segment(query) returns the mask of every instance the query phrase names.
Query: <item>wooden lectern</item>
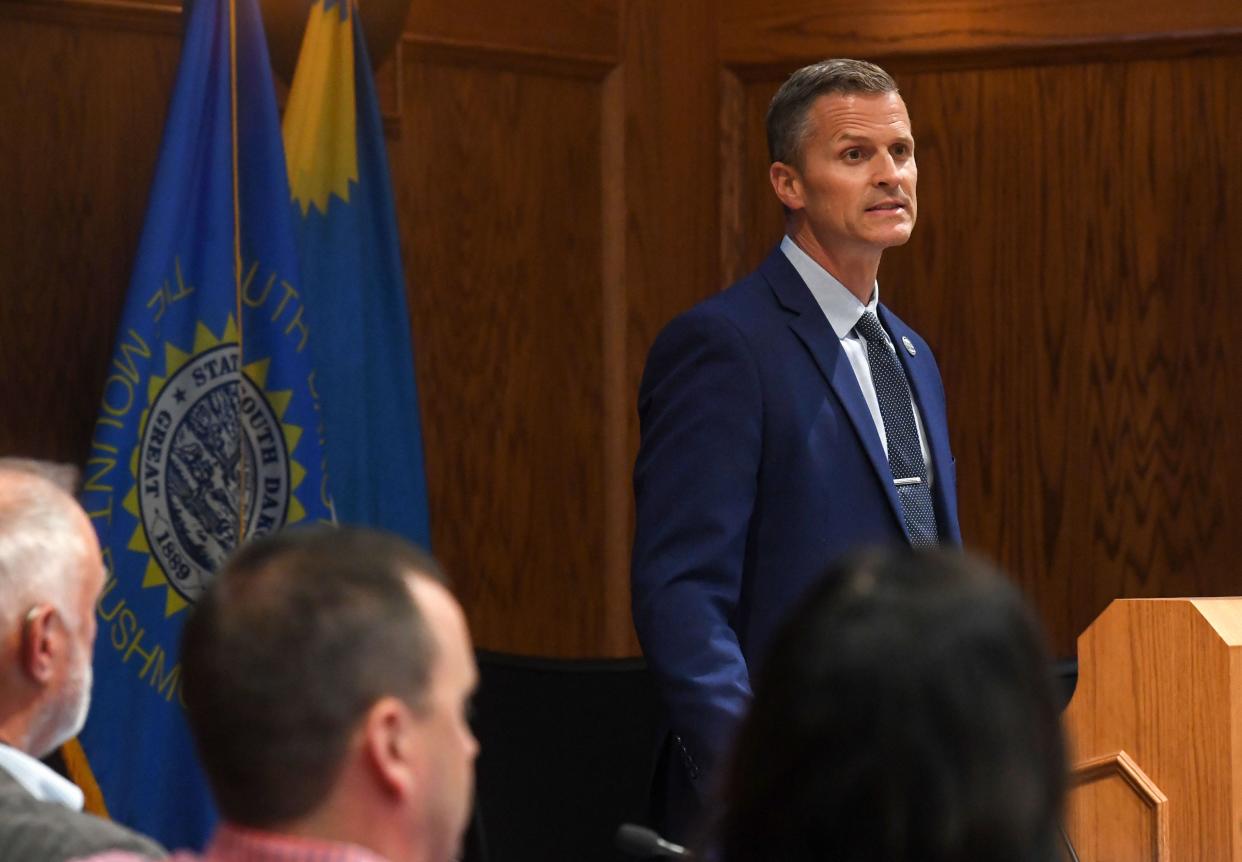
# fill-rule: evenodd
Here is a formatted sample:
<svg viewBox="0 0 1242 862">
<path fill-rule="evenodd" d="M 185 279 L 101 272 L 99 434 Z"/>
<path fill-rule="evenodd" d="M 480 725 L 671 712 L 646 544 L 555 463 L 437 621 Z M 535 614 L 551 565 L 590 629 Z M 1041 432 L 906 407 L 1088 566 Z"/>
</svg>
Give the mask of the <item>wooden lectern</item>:
<svg viewBox="0 0 1242 862">
<path fill-rule="evenodd" d="M 1133 862 L 1137 860 L 1242 862 L 1242 598 L 1199 599 L 1126 599 L 1114 601 L 1079 639 L 1079 676 L 1076 691 L 1065 716 L 1072 768 L 1066 827 L 1082 862 Z"/>
</svg>

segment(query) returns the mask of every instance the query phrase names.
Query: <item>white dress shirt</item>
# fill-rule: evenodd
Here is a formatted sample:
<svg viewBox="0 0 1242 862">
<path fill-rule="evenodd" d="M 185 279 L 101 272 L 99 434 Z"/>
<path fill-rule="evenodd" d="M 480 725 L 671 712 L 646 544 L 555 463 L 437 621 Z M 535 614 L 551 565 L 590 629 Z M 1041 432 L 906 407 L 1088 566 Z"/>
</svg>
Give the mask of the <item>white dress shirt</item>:
<svg viewBox="0 0 1242 862">
<path fill-rule="evenodd" d="M 865 305 L 839 281 L 802 250 L 789 236 L 784 236 L 780 248 L 805 282 L 840 341 L 841 346 L 852 367 L 887 458 L 887 441 L 884 424 L 867 356 L 867 343 L 853 329 L 866 311 L 876 313 L 879 295 L 878 281 L 874 287 L 870 301 Z M 926 464 L 930 488 L 933 476 L 929 445 L 920 412 L 911 392 L 911 405 L 917 429 L 923 459 Z M 885 338 L 890 350 L 896 350 L 886 331 Z"/>
<path fill-rule="evenodd" d="M 0 742 L 0 767 L 8 773 L 33 796 L 41 801 L 57 804 L 75 811 L 81 811 L 84 803 L 84 795 L 81 789 L 36 759 L 17 749 Z"/>
</svg>

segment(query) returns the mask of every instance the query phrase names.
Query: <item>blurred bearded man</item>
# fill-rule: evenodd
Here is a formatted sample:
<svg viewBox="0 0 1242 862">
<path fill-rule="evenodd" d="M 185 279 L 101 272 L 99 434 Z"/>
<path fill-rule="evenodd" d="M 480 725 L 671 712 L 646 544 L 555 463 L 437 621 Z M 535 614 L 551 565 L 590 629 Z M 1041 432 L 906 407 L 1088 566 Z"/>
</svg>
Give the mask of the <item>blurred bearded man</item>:
<svg viewBox="0 0 1242 862">
<path fill-rule="evenodd" d="M 95 605 L 104 583 L 104 569 L 97 539 L 86 515 L 68 493 L 47 477 L 58 474 L 54 464 L 41 471 L 37 462 L 0 459 L 0 859 L 28 862 L 57 862 L 111 848 L 124 848 L 144 858 L 162 858 L 165 854 L 156 843 L 108 821 L 81 812 L 83 791 L 38 761 L 81 731 L 89 709 L 93 645 L 96 632 Z"/>
</svg>

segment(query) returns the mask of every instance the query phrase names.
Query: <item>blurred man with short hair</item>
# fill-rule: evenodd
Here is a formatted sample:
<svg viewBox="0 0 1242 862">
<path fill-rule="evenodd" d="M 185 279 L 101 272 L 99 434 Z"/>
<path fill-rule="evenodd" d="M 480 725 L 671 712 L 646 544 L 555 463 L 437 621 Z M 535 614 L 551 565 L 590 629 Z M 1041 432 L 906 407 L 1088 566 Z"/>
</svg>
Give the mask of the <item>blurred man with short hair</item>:
<svg viewBox="0 0 1242 862">
<path fill-rule="evenodd" d="M 457 857 L 472 803 L 474 761 L 479 748 L 467 722 L 467 707 L 478 678 L 465 618 L 433 560 L 400 538 L 368 529 L 288 530 L 244 545 L 218 574 L 186 623 L 181 654 L 188 722 L 224 821 L 201 857 L 178 853 L 174 859 L 232 862 L 447 862 Z M 106 854 L 95 862 L 132 860 L 127 854 Z"/>
</svg>

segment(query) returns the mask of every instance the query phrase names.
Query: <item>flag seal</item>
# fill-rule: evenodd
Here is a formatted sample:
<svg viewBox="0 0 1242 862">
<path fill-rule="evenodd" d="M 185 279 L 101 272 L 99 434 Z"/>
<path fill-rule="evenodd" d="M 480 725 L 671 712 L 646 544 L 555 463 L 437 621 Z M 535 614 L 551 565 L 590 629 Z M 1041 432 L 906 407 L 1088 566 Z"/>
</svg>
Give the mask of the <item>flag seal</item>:
<svg viewBox="0 0 1242 862">
<path fill-rule="evenodd" d="M 267 533 L 284 523 L 290 495 L 289 455 L 275 410 L 249 376 L 239 373 L 240 354 L 236 344 L 223 344 L 197 354 L 168 379 L 152 404 L 140 446 L 141 479 L 139 495 L 141 518 L 151 551 L 174 589 L 191 603 L 196 601 L 231 550 L 242 542 L 238 530 L 245 512 L 245 537 Z"/>
</svg>

